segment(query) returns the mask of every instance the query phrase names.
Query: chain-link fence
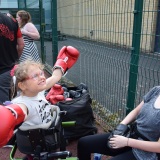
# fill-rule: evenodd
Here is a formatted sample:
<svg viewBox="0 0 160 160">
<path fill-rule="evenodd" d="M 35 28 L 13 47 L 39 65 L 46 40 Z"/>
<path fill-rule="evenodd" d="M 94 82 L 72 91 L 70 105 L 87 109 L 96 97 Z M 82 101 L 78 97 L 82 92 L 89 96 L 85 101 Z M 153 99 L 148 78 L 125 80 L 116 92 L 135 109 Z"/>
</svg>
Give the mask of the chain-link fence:
<svg viewBox="0 0 160 160">
<path fill-rule="evenodd" d="M 159 84 L 160 70 L 160 56 L 159 51 L 160 47 L 159 38 L 159 0 L 129 0 L 105 0 L 101 1 L 97 0 L 64 0 L 59 0 L 57 7 L 58 30 L 67 35 L 67 40 L 63 41 L 59 41 L 59 48 L 64 45 L 71 45 L 79 49 L 81 53 L 80 59 L 74 68 L 68 73 L 67 78 L 76 84 L 83 82 L 87 84 L 90 90 L 91 95 L 95 101 L 95 112 L 100 118 L 105 125 L 112 126 L 117 123 L 142 100 L 144 94 L 149 91 L 150 88 Z"/>
<path fill-rule="evenodd" d="M 103 126 L 108 127 L 114 126 L 142 100 L 144 94 L 148 92 L 153 86 L 159 85 L 160 78 L 160 23 L 159 0 L 94 0 L 44 0 L 40 9 L 44 8 L 44 12 L 45 20 L 43 24 L 42 20 L 40 26 L 45 26 L 41 36 L 42 37 L 40 43 L 37 43 L 40 51 L 44 55 L 46 64 L 52 66 L 57 53 L 60 48 L 65 45 L 70 45 L 77 48 L 81 54 L 79 59 L 75 66 L 71 69 L 69 71 L 66 77 L 76 85 L 82 82 L 88 86 L 91 95 L 93 99 L 93 107 L 97 118 Z"/>
</svg>

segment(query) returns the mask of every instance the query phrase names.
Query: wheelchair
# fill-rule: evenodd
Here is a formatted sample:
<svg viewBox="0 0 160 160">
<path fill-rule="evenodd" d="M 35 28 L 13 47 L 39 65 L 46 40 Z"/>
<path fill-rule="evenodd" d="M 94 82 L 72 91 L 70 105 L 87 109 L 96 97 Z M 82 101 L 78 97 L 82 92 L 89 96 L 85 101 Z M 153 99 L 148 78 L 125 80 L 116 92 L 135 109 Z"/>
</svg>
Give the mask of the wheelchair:
<svg viewBox="0 0 160 160">
<path fill-rule="evenodd" d="M 28 127 L 21 126 L 17 129 L 16 130 L 14 136 L 12 137 L 13 147 L 10 153 L 10 160 L 78 160 L 78 158 L 76 157 L 72 157 L 72 155 L 70 151 L 66 151 L 66 140 L 64 137 L 64 132 L 63 128 L 66 127 L 70 127 L 76 125 L 76 121 L 63 122 L 61 121 L 61 117 L 66 114 L 66 111 L 60 111 L 59 107 L 55 106 L 52 106 L 53 111 L 52 112 L 52 116 L 53 118 L 51 122 L 46 124 L 36 125 Z M 26 155 L 24 158 L 15 158 L 15 154 L 17 149 L 22 153 Z"/>
</svg>

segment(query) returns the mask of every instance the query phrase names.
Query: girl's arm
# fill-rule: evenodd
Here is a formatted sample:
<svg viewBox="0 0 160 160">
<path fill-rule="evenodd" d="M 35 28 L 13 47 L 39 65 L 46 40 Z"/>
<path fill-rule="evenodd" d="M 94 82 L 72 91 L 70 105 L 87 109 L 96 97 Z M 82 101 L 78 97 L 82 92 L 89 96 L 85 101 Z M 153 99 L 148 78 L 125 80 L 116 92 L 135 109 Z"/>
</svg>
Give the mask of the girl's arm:
<svg viewBox="0 0 160 160">
<path fill-rule="evenodd" d="M 114 137 L 110 139 L 110 141 L 109 142 L 113 149 L 114 147 L 114 149 L 121 148 L 127 146 L 134 148 L 135 148 L 146 151 L 151 152 L 160 153 L 160 140 L 156 141 L 158 142 L 146 141 L 140 140 L 124 137 L 125 136 L 114 135 Z"/>
<path fill-rule="evenodd" d="M 46 82 L 47 86 L 46 84 L 46 90 L 50 89 L 53 85 L 54 87 L 54 83 L 55 85 L 61 78 L 63 74 L 62 73 L 61 69 L 58 68 L 54 70 L 52 76 L 48 78 L 47 78 Z"/>
<path fill-rule="evenodd" d="M 46 90 L 50 89 L 51 87 L 61 79 L 62 75 L 66 73 L 66 71 L 72 67 L 76 62 L 78 59 L 79 55 L 79 51 L 75 48 L 71 46 L 65 46 L 63 47 L 62 47 L 58 54 L 57 59 L 57 60 L 54 65 L 53 69 L 53 73 L 51 77 L 49 77 L 46 81 L 47 85 L 46 86 Z"/>
<path fill-rule="evenodd" d="M 26 35 L 30 37 L 35 40 L 38 40 L 40 37 L 40 35 L 37 29 L 34 25 L 33 23 L 28 23 L 24 26 L 25 27 L 21 29 L 22 34 Z"/>
<path fill-rule="evenodd" d="M 126 124 L 126 125 L 134 121 L 139 113 L 142 106 L 143 106 L 144 102 L 143 100 L 139 105 L 126 116 L 121 122 L 121 124 Z"/>
<path fill-rule="evenodd" d="M 128 146 L 131 146 L 129 147 L 140 149 L 145 151 L 152 152 L 160 153 L 160 141 L 159 140 L 156 142 L 147 141 L 143 141 L 135 139 L 129 138 L 128 141 Z"/>
</svg>

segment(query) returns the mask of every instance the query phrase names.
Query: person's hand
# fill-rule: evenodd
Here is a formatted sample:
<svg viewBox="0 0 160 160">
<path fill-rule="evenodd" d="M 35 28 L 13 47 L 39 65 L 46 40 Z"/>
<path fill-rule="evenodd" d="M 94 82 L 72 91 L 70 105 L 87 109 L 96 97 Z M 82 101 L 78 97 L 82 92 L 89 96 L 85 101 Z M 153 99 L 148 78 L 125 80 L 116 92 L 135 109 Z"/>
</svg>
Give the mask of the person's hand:
<svg viewBox="0 0 160 160">
<path fill-rule="evenodd" d="M 118 135 L 114 135 L 111 139 L 110 137 L 109 143 L 112 148 L 116 149 L 128 146 L 128 142 L 129 138 L 122 136 Z"/>
<path fill-rule="evenodd" d="M 129 129 L 128 125 L 122 124 L 118 124 L 120 125 L 116 125 L 118 126 L 111 132 L 109 137 L 108 138 L 108 143 L 107 144 L 110 149 L 116 149 L 112 147 L 109 142 L 112 137 L 113 139 L 114 135 L 118 135 L 126 137 L 129 137 Z"/>
</svg>

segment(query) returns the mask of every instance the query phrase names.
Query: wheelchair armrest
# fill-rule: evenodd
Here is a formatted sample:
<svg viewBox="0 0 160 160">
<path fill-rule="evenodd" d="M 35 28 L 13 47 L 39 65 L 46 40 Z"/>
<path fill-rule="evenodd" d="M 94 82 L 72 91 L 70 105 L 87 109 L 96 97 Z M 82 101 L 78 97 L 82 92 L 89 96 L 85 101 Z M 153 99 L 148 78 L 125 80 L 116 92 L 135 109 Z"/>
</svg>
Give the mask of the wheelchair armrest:
<svg viewBox="0 0 160 160">
<path fill-rule="evenodd" d="M 76 125 L 76 121 L 65 121 L 67 122 L 62 122 L 62 126 L 63 128 L 75 126 Z"/>
</svg>

